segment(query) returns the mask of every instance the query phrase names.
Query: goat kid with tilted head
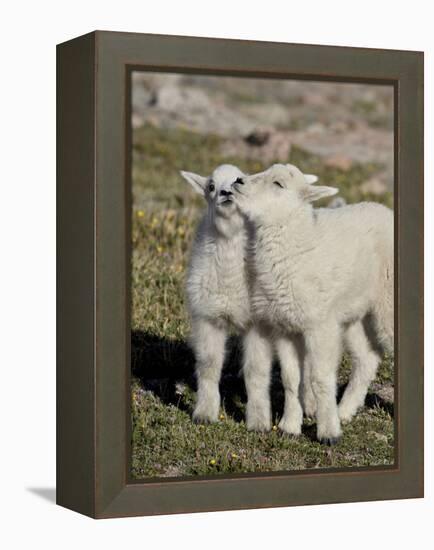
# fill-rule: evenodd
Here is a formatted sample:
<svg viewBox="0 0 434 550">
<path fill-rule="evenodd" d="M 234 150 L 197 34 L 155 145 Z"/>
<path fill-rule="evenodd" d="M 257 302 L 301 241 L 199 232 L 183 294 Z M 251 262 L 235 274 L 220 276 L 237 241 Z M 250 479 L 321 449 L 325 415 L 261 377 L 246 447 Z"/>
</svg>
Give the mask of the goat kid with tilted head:
<svg viewBox="0 0 434 550">
<path fill-rule="evenodd" d="M 336 188 L 315 185 L 294 165 L 274 165 L 263 173 L 243 177 L 233 185 L 235 199 L 240 211 L 253 226 L 254 230 L 249 251 L 249 261 L 252 285 L 251 306 L 255 322 L 246 338 L 258 339 L 268 331 L 268 353 L 271 354 L 272 340 L 277 349 L 284 347 L 287 358 L 281 365 L 283 383 L 285 391 L 285 409 L 282 428 L 291 433 L 300 433 L 302 417 L 298 394 L 301 374 L 298 340 L 302 336 L 303 347 L 304 405 L 306 414 L 317 416 L 317 439 L 328 444 L 336 443 L 341 435 L 341 421 L 348 421 L 363 404 L 370 383 L 374 379 L 379 361 L 378 343 L 388 350 L 393 350 L 393 212 L 378 203 L 363 203 L 332 209 L 311 207 L 314 201 L 338 193 Z M 338 409 L 336 401 L 337 373 L 344 342 L 351 354 L 353 366 L 350 380 Z M 268 404 L 262 387 L 257 387 L 247 398 L 256 410 L 266 409 Z M 270 374 L 271 362 L 260 364 L 259 373 L 251 373 L 252 378 L 261 379 L 265 387 Z"/>
<path fill-rule="evenodd" d="M 214 422 L 218 420 L 220 404 L 219 382 L 224 361 L 226 341 L 230 332 L 244 333 L 250 322 L 250 311 L 245 264 L 246 233 L 244 220 L 234 204 L 231 184 L 238 178 L 244 175 L 237 167 L 230 165 L 221 165 L 215 169 L 211 176 L 207 177 L 182 170 L 181 175 L 191 184 L 194 190 L 206 199 L 207 209 L 199 223 L 193 244 L 186 279 L 186 298 L 191 324 L 190 343 L 194 351 L 196 362 L 197 394 L 193 418 L 199 422 Z"/>
</svg>

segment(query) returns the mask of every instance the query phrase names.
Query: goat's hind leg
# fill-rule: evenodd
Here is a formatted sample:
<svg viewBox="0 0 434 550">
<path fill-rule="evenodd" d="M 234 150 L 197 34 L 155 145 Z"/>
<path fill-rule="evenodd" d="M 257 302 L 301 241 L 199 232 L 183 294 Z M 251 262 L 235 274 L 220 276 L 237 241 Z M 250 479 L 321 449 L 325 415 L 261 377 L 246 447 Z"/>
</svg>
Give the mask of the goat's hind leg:
<svg viewBox="0 0 434 550">
<path fill-rule="evenodd" d="M 329 323 L 330 324 L 315 327 L 305 332 L 306 354 L 306 360 L 311 366 L 311 382 L 313 391 L 317 404 L 316 418 L 317 422 L 317 438 L 320 442 L 332 445 L 338 442 L 341 435 L 341 429 L 336 400 L 337 373 L 338 365 L 341 354 L 341 329 L 337 324 Z"/>
<path fill-rule="evenodd" d="M 303 410 L 301 406 L 299 398 L 300 376 L 301 365 L 300 362 L 300 350 L 296 345 L 300 343 L 294 339 L 283 338 L 279 338 L 275 340 L 276 349 L 280 364 L 282 384 L 284 388 L 285 398 L 284 412 L 279 424 L 279 428 L 284 432 L 293 435 L 300 435 L 303 417 Z"/>
<path fill-rule="evenodd" d="M 379 355 L 374 351 L 368 339 L 361 320 L 348 328 L 344 336 L 346 346 L 351 356 L 352 368 L 349 382 L 346 388 L 338 408 L 341 421 L 346 422 L 350 421 L 359 408 L 363 406 L 369 386 L 375 377 L 380 359 Z"/>
<path fill-rule="evenodd" d="M 302 396 L 303 410 L 306 417 L 313 418 L 316 416 L 317 405 L 315 396 L 313 392 L 311 380 L 311 366 L 305 358 L 302 367 Z"/>
<path fill-rule="evenodd" d="M 196 368 L 197 388 L 196 403 L 193 415 L 193 421 L 204 423 L 216 422 L 218 419 L 220 404 L 219 384 L 224 360 L 225 351 L 226 333 L 223 329 L 212 324 L 205 320 L 195 320 L 193 324 L 192 338 L 191 339 L 195 354 L 196 360 Z"/>
</svg>

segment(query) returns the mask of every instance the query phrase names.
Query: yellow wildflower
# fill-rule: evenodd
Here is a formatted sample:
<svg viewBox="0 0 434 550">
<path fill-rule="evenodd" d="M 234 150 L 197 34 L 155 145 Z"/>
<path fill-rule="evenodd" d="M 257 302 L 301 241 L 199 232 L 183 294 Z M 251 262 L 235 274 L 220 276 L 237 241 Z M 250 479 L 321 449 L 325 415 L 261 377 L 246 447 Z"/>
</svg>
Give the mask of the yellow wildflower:
<svg viewBox="0 0 434 550">
<path fill-rule="evenodd" d="M 273 425 L 272 429 L 273 431 L 277 431 L 277 429 L 278 429 L 276 425 Z"/>
<path fill-rule="evenodd" d="M 141 218 L 144 217 L 144 211 L 142 210 L 138 210 L 137 212 L 137 216 Z"/>
<path fill-rule="evenodd" d="M 216 464 L 216 460 L 214 459 L 212 459 L 209 461 L 210 465 L 214 466 Z"/>
</svg>

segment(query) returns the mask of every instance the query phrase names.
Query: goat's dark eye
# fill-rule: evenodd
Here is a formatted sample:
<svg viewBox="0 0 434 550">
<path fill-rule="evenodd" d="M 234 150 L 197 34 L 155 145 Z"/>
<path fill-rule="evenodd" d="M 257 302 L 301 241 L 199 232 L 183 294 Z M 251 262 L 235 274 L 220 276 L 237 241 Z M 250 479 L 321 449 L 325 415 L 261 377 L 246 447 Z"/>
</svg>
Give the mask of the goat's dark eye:
<svg viewBox="0 0 434 550">
<path fill-rule="evenodd" d="M 215 185 L 212 183 L 210 183 L 208 188 L 209 190 L 209 192 L 213 192 L 215 189 Z"/>
<path fill-rule="evenodd" d="M 283 188 L 283 185 L 277 181 L 275 181 L 272 183 L 280 187 L 281 188 Z"/>
<path fill-rule="evenodd" d="M 235 181 L 234 183 L 243 184 L 244 184 L 244 182 L 241 177 L 238 177 Z"/>
</svg>

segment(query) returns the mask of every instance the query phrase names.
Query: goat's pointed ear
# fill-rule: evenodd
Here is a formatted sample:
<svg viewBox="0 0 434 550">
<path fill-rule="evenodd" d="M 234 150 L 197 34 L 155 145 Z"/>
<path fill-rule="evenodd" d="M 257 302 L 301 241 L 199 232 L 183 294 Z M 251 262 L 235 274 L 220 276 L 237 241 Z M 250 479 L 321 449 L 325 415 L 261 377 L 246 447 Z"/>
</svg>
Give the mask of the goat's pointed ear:
<svg viewBox="0 0 434 550">
<path fill-rule="evenodd" d="M 318 180 L 318 176 L 310 174 L 304 174 L 304 176 L 306 181 L 309 185 L 312 184 L 316 183 Z"/>
<path fill-rule="evenodd" d="M 207 180 L 207 178 L 194 173 L 189 172 L 185 171 L 180 171 L 180 173 L 185 180 L 188 181 L 195 191 L 200 194 L 204 196 Z"/>
<path fill-rule="evenodd" d="M 323 198 L 335 195 L 340 191 L 337 188 L 325 186 L 311 186 L 309 185 L 304 188 L 302 192 L 304 200 L 308 202 L 313 202 Z"/>
</svg>

